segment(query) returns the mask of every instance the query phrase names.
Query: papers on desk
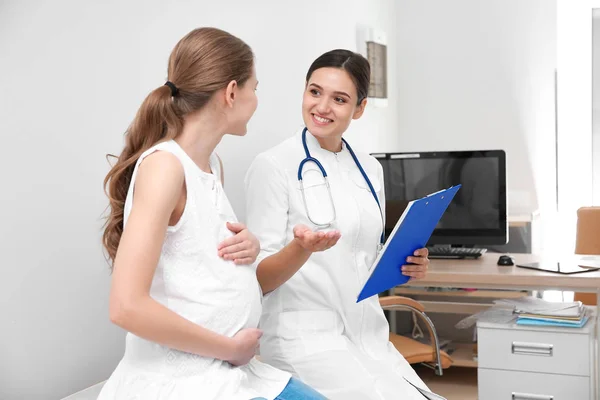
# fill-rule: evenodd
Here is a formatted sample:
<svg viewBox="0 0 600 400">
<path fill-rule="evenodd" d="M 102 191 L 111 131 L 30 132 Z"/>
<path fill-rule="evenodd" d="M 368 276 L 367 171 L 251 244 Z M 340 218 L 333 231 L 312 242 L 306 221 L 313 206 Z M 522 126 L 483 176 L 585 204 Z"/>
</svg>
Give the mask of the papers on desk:
<svg viewBox="0 0 600 400">
<path fill-rule="evenodd" d="M 579 328 L 583 327 L 586 323 L 588 319 L 587 315 L 581 318 L 582 319 L 575 321 L 563 320 L 540 318 L 526 318 L 519 316 L 516 321 L 517 325 L 549 326 L 562 327 Z"/>
<path fill-rule="evenodd" d="M 588 319 L 586 313 L 586 309 L 581 302 L 551 302 L 533 297 L 525 297 L 517 299 L 505 299 L 494 302 L 499 306 L 513 307 L 513 313 L 517 315 L 517 319 L 516 323 L 519 325 L 555 326 L 579 328 L 584 326 Z"/>
<path fill-rule="evenodd" d="M 581 302 L 551 302 L 531 296 L 528 296 L 515 299 L 506 299 L 498 300 L 494 303 L 501 305 L 513 306 L 516 313 L 525 313 L 550 315 L 558 317 L 573 317 L 579 314 L 583 306 Z"/>
<path fill-rule="evenodd" d="M 579 255 L 577 254 L 573 256 L 573 262 L 577 265 L 581 267 L 596 268 L 600 268 L 600 255 Z"/>
</svg>

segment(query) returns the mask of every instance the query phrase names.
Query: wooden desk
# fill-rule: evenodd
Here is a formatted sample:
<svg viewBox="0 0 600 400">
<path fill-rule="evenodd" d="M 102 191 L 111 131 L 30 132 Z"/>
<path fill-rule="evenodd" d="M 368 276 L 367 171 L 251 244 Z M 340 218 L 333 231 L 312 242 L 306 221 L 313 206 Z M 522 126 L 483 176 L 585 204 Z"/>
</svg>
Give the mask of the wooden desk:
<svg viewBox="0 0 600 400">
<path fill-rule="evenodd" d="M 535 290 L 557 290 L 595 293 L 600 297 L 600 271 L 597 271 L 568 275 L 537 271 L 513 266 L 498 266 L 497 261 L 500 254 L 486 253 L 478 260 L 431 260 L 427 278 L 422 280 L 415 280 L 397 289 L 396 294 L 402 294 L 402 290 L 409 291 L 422 287 L 463 288 L 492 289 Z M 600 399 L 598 389 L 598 382 L 600 382 L 600 346 L 597 345 L 594 364 L 596 381 L 594 386 L 595 398 Z M 516 264 L 540 261 L 541 257 L 529 254 L 512 254 Z M 597 312 L 595 321 L 596 327 L 596 336 L 600 331 L 600 319 Z M 434 293 L 430 294 L 443 296 L 443 293 Z M 468 296 L 472 292 L 464 292 Z"/>
<path fill-rule="evenodd" d="M 430 265 L 426 279 L 412 281 L 405 286 L 495 289 L 553 290 L 563 290 L 596 293 L 600 290 L 600 271 L 587 272 L 580 274 L 566 275 L 547 272 L 543 272 L 512 266 L 498 266 L 497 261 L 500 254 L 486 253 L 478 260 L 431 260 Z M 535 262 L 541 260 L 538 256 L 527 254 L 512 254 L 516 264 Z"/>
</svg>

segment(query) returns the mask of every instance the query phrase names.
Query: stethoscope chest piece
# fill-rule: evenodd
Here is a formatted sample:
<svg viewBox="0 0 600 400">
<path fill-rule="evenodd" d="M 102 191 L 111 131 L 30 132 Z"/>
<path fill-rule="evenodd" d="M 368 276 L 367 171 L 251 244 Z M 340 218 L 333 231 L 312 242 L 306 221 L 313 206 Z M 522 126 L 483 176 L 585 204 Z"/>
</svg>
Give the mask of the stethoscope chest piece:
<svg viewBox="0 0 600 400">
<path fill-rule="evenodd" d="M 327 173 L 320 161 L 311 156 L 306 140 L 307 127 L 303 129 L 302 136 L 302 142 L 306 157 L 300 162 L 297 175 L 304 205 L 307 217 L 311 222 L 319 228 L 324 228 L 331 227 L 334 223 L 336 219 L 336 213 Z M 378 206 L 383 220 L 383 213 L 376 193 L 368 177 L 354 152 L 348 143 L 342 138 L 343 143 L 344 143 L 366 183 Z M 384 242 L 384 234 L 382 233 L 378 247 L 378 254 L 381 250 Z"/>
</svg>

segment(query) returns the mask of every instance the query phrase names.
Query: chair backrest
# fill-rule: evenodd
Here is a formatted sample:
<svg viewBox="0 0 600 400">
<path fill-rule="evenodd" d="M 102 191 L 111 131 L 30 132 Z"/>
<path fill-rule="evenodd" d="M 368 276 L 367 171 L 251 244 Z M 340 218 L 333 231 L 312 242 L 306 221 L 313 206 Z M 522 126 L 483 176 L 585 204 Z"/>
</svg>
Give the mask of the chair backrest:
<svg viewBox="0 0 600 400">
<path fill-rule="evenodd" d="M 575 254 L 593 255 L 600 255 L 600 207 L 582 207 L 577 212 L 577 229 Z"/>
<path fill-rule="evenodd" d="M 600 255 L 600 207 L 582 207 L 577 212 L 577 226 L 576 239 L 575 254 L 588 255 Z M 587 293 L 575 293 L 574 299 L 588 305 L 597 305 L 597 299 L 595 294 Z"/>
</svg>

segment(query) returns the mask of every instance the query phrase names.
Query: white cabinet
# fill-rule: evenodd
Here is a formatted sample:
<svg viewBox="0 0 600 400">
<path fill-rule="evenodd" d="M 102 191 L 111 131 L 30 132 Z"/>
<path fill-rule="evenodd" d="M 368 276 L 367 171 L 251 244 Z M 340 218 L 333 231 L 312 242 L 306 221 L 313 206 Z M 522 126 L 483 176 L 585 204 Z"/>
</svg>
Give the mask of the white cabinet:
<svg viewBox="0 0 600 400">
<path fill-rule="evenodd" d="M 595 325 L 593 316 L 583 328 L 566 328 L 523 326 L 512 323 L 498 323 L 479 320 L 477 328 L 478 344 L 478 388 L 480 400 L 579 400 L 592 399 L 595 381 L 594 376 L 593 355 L 595 351 L 594 332 Z"/>
<path fill-rule="evenodd" d="M 558 375 L 517 371 L 509 371 L 479 368 L 478 373 L 479 400 L 582 400 L 591 399 L 590 388 L 590 377 Z"/>
</svg>

